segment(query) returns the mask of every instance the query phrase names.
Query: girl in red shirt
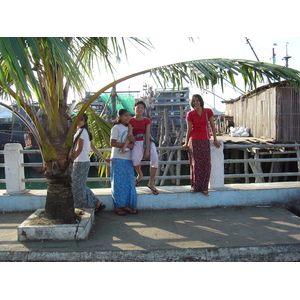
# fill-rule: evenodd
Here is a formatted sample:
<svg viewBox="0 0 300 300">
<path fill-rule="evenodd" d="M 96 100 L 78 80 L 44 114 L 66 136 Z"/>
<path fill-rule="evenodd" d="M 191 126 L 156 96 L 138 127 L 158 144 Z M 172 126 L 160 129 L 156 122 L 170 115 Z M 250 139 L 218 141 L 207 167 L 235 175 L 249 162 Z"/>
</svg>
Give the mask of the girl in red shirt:
<svg viewBox="0 0 300 300">
<path fill-rule="evenodd" d="M 154 184 L 156 173 L 158 166 L 158 156 L 156 147 L 154 142 L 150 140 L 150 130 L 151 120 L 143 116 L 146 106 L 144 101 L 137 101 L 134 108 L 135 110 L 135 116 L 129 120 L 129 136 L 131 131 L 135 139 L 134 146 L 132 150 L 132 161 L 136 171 L 138 175 L 136 179 L 136 186 L 139 186 L 143 176 L 140 163 L 143 158 L 148 158 L 150 155 L 150 178 L 147 187 L 151 190 L 154 195 L 158 195 L 159 193 Z"/>
<path fill-rule="evenodd" d="M 191 186 L 191 192 L 200 192 L 209 197 L 208 186 L 210 178 L 211 166 L 210 143 L 210 133 L 209 126 L 210 126 L 213 136 L 215 146 L 218 148 L 222 145 L 216 140 L 216 132 L 214 124 L 214 115 L 211 109 L 204 108 L 204 102 L 201 96 L 195 93 L 192 98 L 191 105 L 193 108 L 187 115 L 186 119 L 187 123 L 187 132 L 186 141 L 182 148 L 184 150 L 188 150 L 190 164 Z"/>
</svg>

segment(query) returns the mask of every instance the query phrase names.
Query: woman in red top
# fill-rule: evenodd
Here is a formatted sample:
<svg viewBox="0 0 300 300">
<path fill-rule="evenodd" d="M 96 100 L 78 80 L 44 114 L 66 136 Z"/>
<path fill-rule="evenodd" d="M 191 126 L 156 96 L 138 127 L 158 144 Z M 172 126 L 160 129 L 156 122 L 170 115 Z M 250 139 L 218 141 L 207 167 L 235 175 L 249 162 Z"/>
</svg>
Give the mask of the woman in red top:
<svg viewBox="0 0 300 300">
<path fill-rule="evenodd" d="M 136 171 L 138 175 L 136 179 L 136 186 L 139 186 L 143 176 L 140 163 L 143 158 L 148 158 L 150 155 L 150 178 L 147 187 L 151 190 L 154 195 L 158 195 L 159 193 L 154 184 L 156 173 L 158 166 L 158 156 L 156 147 L 154 142 L 150 140 L 150 128 L 151 120 L 143 116 L 146 106 L 144 101 L 137 101 L 134 108 L 135 110 L 135 116 L 129 120 L 129 129 L 128 127 L 129 135 L 132 132 L 135 139 L 134 146 L 132 150 L 132 161 Z"/>
<path fill-rule="evenodd" d="M 204 102 L 201 96 L 195 93 L 192 98 L 191 105 L 193 108 L 187 115 L 186 119 L 187 123 L 187 132 L 186 141 L 182 148 L 184 150 L 188 150 L 190 164 L 191 186 L 191 192 L 200 192 L 209 197 L 208 186 L 210 178 L 211 166 L 210 143 L 210 135 L 209 126 L 210 126 L 213 136 L 215 146 L 218 148 L 222 145 L 216 140 L 216 133 L 214 123 L 213 113 L 211 109 L 204 108 Z"/>
</svg>

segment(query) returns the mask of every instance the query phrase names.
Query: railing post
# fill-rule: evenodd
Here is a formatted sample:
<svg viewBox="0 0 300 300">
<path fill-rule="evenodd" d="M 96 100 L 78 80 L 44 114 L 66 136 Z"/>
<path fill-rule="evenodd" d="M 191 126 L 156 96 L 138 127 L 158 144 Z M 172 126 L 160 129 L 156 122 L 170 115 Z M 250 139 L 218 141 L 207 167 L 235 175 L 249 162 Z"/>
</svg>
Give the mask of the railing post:
<svg viewBox="0 0 300 300">
<path fill-rule="evenodd" d="M 5 175 L 6 189 L 8 194 L 22 193 L 26 192 L 24 178 L 23 155 L 21 152 L 23 149 L 22 145 L 17 143 L 9 143 L 5 145 L 4 151 L 5 171 Z"/>
<path fill-rule="evenodd" d="M 176 166 L 176 176 L 180 176 L 181 174 L 181 164 L 178 163 Z M 177 150 L 177 161 L 180 162 L 181 160 L 181 149 Z M 180 179 L 176 179 L 176 185 L 179 186 L 180 184 Z"/>
<path fill-rule="evenodd" d="M 224 187 L 224 145 L 223 141 L 219 140 L 220 144 L 221 142 L 221 147 L 217 149 L 214 145 L 212 140 L 210 141 L 211 157 L 211 171 L 210 184 L 210 188 L 217 188 Z"/>
</svg>

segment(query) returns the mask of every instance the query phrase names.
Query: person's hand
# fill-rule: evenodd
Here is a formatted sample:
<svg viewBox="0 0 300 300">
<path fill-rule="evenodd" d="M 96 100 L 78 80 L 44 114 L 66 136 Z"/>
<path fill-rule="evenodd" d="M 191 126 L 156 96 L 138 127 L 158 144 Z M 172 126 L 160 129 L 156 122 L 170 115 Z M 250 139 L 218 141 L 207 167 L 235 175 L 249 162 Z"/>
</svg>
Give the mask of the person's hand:
<svg viewBox="0 0 300 300">
<path fill-rule="evenodd" d="M 131 134 L 130 134 L 127 136 L 129 141 L 132 142 L 136 141 L 135 140 L 134 136 Z"/>
<path fill-rule="evenodd" d="M 112 159 L 108 158 L 106 158 L 103 160 L 107 163 L 113 162 L 112 161 Z"/>
<path fill-rule="evenodd" d="M 131 150 L 133 149 L 134 145 L 134 143 L 132 142 L 130 142 L 127 147 Z"/>
<path fill-rule="evenodd" d="M 220 148 L 221 147 L 221 143 L 219 141 L 215 140 L 214 139 L 214 143 L 215 147 Z"/>
<path fill-rule="evenodd" d="M 183 150 L 188 150 L 189 146 L 188 148 L 188 145 L 184 144 L 181 148 Z"/>
<path fill-rule="evenodd" d="M 144 152 L 143 158 L 146 159 L 150 156 L 150 154 L 149 150 L 145 149 L 147 150 Z"/>
</svg>

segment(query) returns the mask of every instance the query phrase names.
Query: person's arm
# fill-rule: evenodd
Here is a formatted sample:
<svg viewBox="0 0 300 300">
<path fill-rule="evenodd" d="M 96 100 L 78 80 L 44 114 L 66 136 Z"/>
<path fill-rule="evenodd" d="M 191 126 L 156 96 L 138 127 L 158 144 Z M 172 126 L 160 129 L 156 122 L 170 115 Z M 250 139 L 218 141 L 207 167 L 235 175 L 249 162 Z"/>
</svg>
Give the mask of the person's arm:
<svg viewBox="0 0 300 300">
<path fill-rule="evenodd" d="M 110 142 L 110 146 L 112 147 L 119 148 L 123 147 L 125 143 L 116 142 L 118 141 L 115 139 L 111 139 Z M 134 145 L 134 143 L 132 142 L 130 142 L 127 147 L 130 149 L 132 149 Z"/>
<path fill-rule="evenodd" d="M 217 141 L 216 132 L 215 126 L 214 123 L 214 118 L 213 116 L 209 119 L 212 132 L 214 141 L 214 145 L 218 148 L 220 148 L 221 145 L 220 142 Z"/>
<path fill-rule="evenodd" d="M 73 157 L 73 161 L 74 160 L 79 156 L 83 149 L 84 141 L 83 139 L 79 138 L 77 144 L 78 145 L 77 149 L 74 153 L 72 159 Z"/>
<path fill-rule="evenodd" d="M 128 132 L 126 140 L 123 147 L 122 148 L 120 152 L 123 153 L 125 153 L 125 150 L 127 147 L 130 148 L 128 145 L 132 142 L 134 142 L 134 138 L 132 133 L 133 129 L 131 124 L 128 124 Z"/>
<path fill-rule="evenodd" d="M 123 147 L 125 143 L 116 142 L 118 141 L 115 139 L 111 139 L 110 142 L 110 146 L 113 147 L 118 148 L 122 148 Z"/>
<path fill-rule="evenodd" d="M 111 159 L 107 158 L 105 158 L 101 152 L 96 148 L 92 141 L 90 141 L 90 147 L 94 153 L 100 157 L 106 162 L 108 163 L 112 161 Z"/>
<path fill-rule="evenodd" d="M 191 133 L 192 127 L 192 123 L 191 121 L 187 121 L 187 133 L 185 143 L 182 147 L 183 150 L 187 150 L 188 149 L 188 145 Z"/>
<path fill-rule="evenodd" d="M 134 142 L 135 138 L 134 140 L 133 133 L 133 129 L 132 124 L 129 123 L 128 126 L 128 133 L 127 138 L 128 138 L 130 142 Z"/>
</svg>

